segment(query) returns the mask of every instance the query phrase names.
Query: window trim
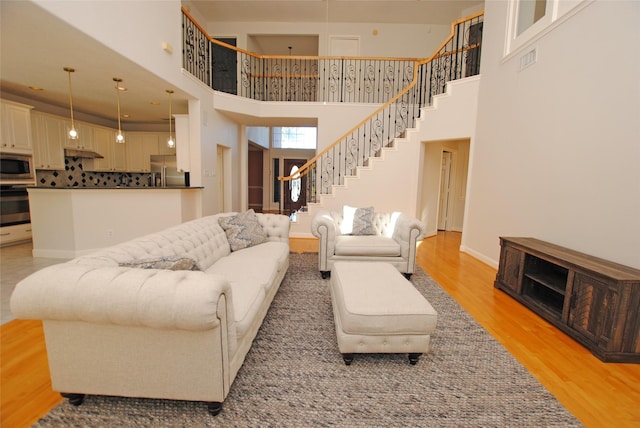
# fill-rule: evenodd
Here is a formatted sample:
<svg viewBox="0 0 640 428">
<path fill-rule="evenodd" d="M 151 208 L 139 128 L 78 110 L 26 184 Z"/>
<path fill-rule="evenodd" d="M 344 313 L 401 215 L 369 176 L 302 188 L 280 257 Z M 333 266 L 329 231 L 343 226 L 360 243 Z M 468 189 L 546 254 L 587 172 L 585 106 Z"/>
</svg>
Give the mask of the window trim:
<svg viewBox="0 0 640 428">
<path fill-rule="evenodd" d="M 507 23 L 503 61 L 504 62 L 519 54 L 526 48 L 531 45 L 588 6 L 597 0 L 581 0 L 571 7 L 565 10 L 560 9 L 562 0 L 547 0 L 547 8 L 544 16 L 524 31 L 517 36 L 518 6 L 521 0 L 509 0 L 507 19 Z"/>
</svg>

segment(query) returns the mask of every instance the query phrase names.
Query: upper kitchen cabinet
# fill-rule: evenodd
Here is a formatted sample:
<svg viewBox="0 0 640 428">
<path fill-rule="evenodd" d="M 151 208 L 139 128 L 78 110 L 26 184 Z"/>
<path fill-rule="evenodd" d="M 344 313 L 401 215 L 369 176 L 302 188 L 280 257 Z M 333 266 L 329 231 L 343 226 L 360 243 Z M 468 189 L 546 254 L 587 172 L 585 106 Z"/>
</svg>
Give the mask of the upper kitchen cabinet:
<svg viewBox="0 0 640 428">
<path fill-rule="evenodd" d="M 132 172 L 151 172 L 150 157 L 152 155 L 158 154 L 158 145 L 159 135 L 154 133 L 134 132 L 129 132 L 126 137 L 126 147 L 127 171 Z"/>
<path fill-rule="evenodd" d="M 1 100 L 1 123 L 2 127 L 0 147 L 0 151 L 27 154 L 33 154 L 31 116 L 31 108 L 33 107 L 5 100 Z"/>
<path fill-rule="evenodd" d="M 32 121 L 32 132 L 34 147 L 34 165 L 36 169 L 55 170 L 65 170 L 64 151 L 65 132 L 63 121 L 56 117 L 36 112 L 33 112 L 31 117 Z"/>
<path fill-rule="evenodd" d="M 74 125 L 78 134 L 78 139 L 71 139 L 67 137 L 71 126 L 70 121 L 66 120 L 64 122 L 64 127 L 63 131 L 65 136 L 64 141 L 64 146 L 65 148 L 81 150 L 94 150 L 94 126 L 80 122 L 75 122 Z"/>
<path fill-rule="evenodd" d="M 176 155 L 176 149 L 175 145 L 171 148 L 167 146 L 167 141 L 169 134 L 168 133 L 164 134 L 158 134 L 158 144 L 157 151 L 153 154 L 164 155 L 168 155 L 172 156 Z M 175 141 L 175 135 L 174 138 Z"/>
<path fill-rule="evenodd" d="M 175 120 L 176 140 L 176 145 L 177 167 L 180 172 L 190 172 L 190 162 L 189 119 L 189 115 L 174 115 Z"/>
<path fill-rule="evenodd" d="M 103 159 L 95 158 L 86 164 L 86 170 L 91 171 L 122 172 L 126 171 L 126 146 L 128 143 L 128 135 L 126 144 L 117 143 L 115 140 L 116 131 L 110 129 L 98 127 L 93 127 L 93 150 L 105 157 Z"/>
</svg>

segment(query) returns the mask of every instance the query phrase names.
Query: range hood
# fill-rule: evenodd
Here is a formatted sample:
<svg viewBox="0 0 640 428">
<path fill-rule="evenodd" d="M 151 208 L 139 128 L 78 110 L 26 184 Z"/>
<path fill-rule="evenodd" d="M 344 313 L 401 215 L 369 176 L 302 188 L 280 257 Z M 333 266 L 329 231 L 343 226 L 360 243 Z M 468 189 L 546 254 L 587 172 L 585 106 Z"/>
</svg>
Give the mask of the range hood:
<svg viewBox="0 0 640 428">
<path fill-rule="evenodd" d="M 103 158 L 105 157 L 96 152 L 91 150 L 77 149 L 73 149 L 65 148 L 64 151 L 65 156 L 75 157 L 80 158 Z"/>
</svg>

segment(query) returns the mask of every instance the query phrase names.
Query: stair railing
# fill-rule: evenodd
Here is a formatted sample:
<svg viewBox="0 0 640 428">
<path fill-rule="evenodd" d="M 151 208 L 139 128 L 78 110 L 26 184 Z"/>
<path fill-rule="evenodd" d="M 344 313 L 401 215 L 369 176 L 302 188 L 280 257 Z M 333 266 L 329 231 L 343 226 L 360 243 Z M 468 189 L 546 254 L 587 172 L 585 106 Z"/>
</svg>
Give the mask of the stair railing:
<svg viewBox="0 0 640 428">
<path fill-rule="evenodd" d="M 404 135 L 406 130 L 414 127 L 422 108 L 431 105 L 434 96 L 445 92 L 447 82 L 479 74 L 483 17 L 483 11 L 452 23 L 451 34 L 430 57 L 422 60 L 417 60 L 412 67 L 413 77 L 409 84 L 373 113 L 299 168 L 296 176 L 277 177 L 279 180 L 287 182 L 295 178 L 309 174 L 313 171 L 316 182 L 311 183 L 314 179 L 307 180 L 310 187 L 307 191 L 307 202 L 317 202 L 319 194 L 331 193 L 332 186 L 343 184 L 345 177 L 354 175 L 357 167 L 366 165 L 370 157 L 379 156 L 382 147 L 390 147 L 395 139 Z"/>
</svg>

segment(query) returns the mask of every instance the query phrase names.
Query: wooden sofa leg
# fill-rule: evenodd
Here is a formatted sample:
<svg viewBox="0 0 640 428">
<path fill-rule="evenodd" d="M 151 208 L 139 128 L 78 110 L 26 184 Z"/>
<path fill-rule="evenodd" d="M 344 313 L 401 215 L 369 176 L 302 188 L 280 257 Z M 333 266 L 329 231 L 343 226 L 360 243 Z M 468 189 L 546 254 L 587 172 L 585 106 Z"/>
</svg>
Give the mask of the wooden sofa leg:
<svg viewBox="0 0 640 428">
<path fill-rule="evenodd" d="M 347 366 L 351 365 L 352 362 L 354 358 L 354 355 L 351 353 L 346 353 L 342 354 L 343 358 L 344 361 Z"/>
<path fill-rule="evenodd" d="M 62 397 L 67 399 L 70 404 L 74 406 L 79 406 L 83 403 L 85 396 L 84 394 L 72 393 L 61 393 Z"/>
<path fill-rule="evenodd" d="M 221 412 L 222 408 L 222 403 L 220 402 L 210 402 L 208 403 L 207 404 L 209 413 L 213 416 L 216 416 Z"/>
<path fill-rule="evenodd" d="M 409 353 L 408 356 L 409 361 L 411 365 L 415 365 L 418 362 L 419 358 L 422 354 L 420 353 Z"/>
<path fill-rule="evenodd" d="M 412 275 L 412 273 L 403 273 L 404 277 L 408 280 L 410 280 Z"/>
<path fill-rule="evenodd" d="M 320 271 L 322 278 L 323 279 L 328 279 L 326 278 L 330 277 L 330 271 Z"/>
</svg>

